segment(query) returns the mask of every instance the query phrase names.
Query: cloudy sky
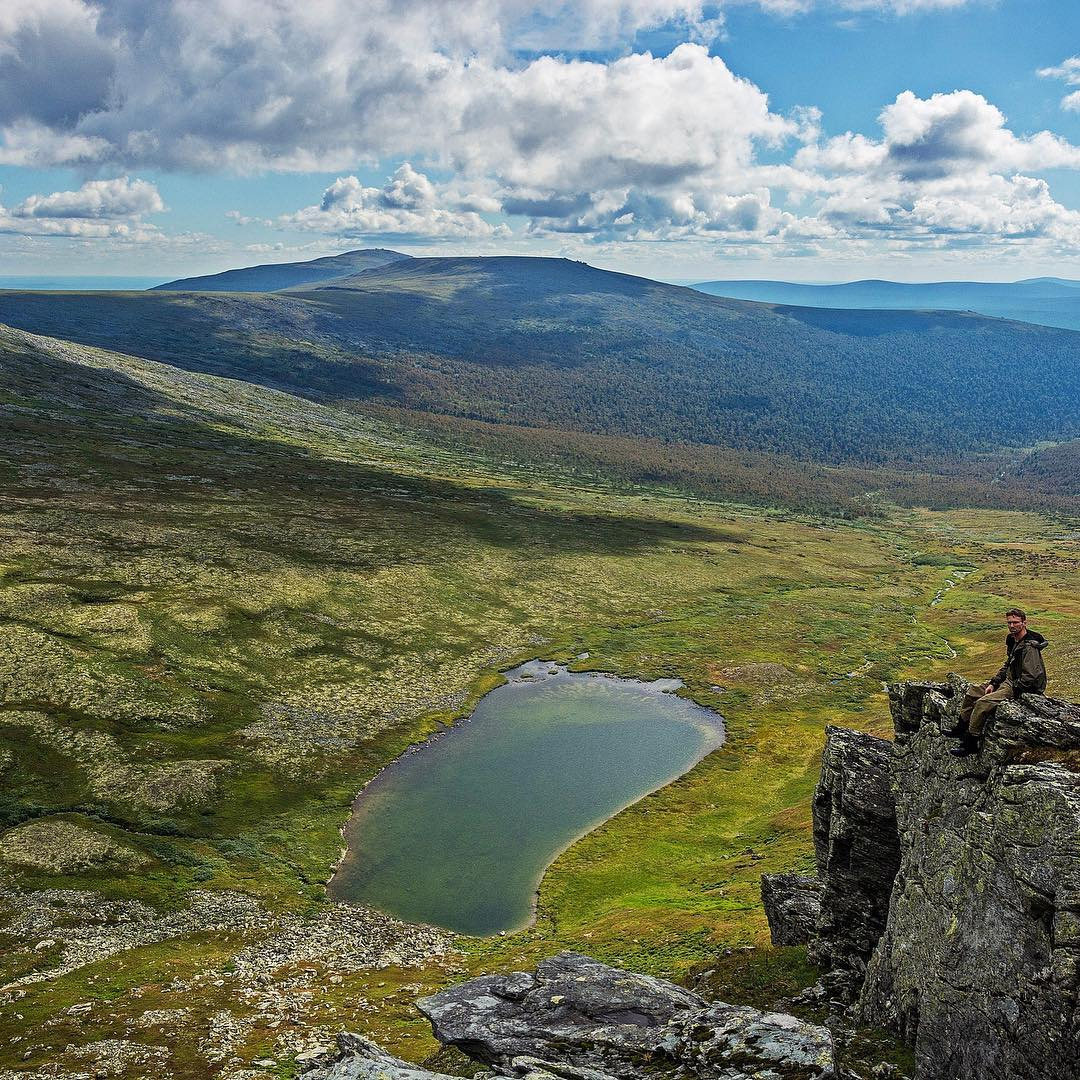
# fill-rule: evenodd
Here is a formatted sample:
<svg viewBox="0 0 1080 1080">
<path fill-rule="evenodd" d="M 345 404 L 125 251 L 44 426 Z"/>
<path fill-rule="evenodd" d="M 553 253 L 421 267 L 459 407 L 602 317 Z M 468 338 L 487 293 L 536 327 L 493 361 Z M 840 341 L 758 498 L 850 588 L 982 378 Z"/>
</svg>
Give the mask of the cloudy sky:
<svg viewBox="0 0 1080 1080">
<path fill-rule="evenodd" d="M 1011 279 L 1043 273 L 1080 278 L 1080 5 L 1074 0 L 498 0 L 38 0 L 0 0 L 0 274 L 134 274 L 166 277 L 381 245 L 416 254 L 552 254 L 671 280 L 757 276 L 811 281 L 862 277 Z"/>
</svg>

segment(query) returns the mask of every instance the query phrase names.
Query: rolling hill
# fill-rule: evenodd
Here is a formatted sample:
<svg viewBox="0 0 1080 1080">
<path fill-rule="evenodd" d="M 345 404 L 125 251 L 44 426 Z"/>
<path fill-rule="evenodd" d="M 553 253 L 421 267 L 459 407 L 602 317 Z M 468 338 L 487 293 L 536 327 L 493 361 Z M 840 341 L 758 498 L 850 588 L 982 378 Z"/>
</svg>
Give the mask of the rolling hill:
<svg viewBox="0 0 1080 1080">
<path fill-rule="evenodd" d="M 411 259 L 280 296 L 153 292 L 130 294 L 0 294 L 0 320 L 28 330 L 119 350 L 193 370 L 237 378 L 356 408 L 393 407 L 404 415 L 439 416 L 527 428 L 719 446 L 829 464 L 916 466 L 1080 436 L 1080 334 L 964 313 L 811 309 L 731 300 L 564 260 L 508 257 Z"/>
<path fill-rule="evenodd" d="M 273 292 L 322 282 L 359 273 L 367 269 L 406 259 L 407 255 L 385 249 L 361 249 L 305 262 L 266 264 L 230 270 L 218 274 L 179 279 L 155 286 L 153 290 L 170 291 L 243 292 Z"/>
<path fill-rule="evenodd" d="M 915 284 L 876 280 L 865 280 L 833 285 L 816 285 L 764 280 L 711 281 L 696 283 L 693 288 L 711 295 L 762 302 L 829 308 L 930 310 L 935 309 L 977 312 L 989 316 L 1069 329 L 1080 329 L 1080 282 L 1054 278 L 1038 278 L 1010 283 L 996 283 L 953 281 Z"/>
</svg>

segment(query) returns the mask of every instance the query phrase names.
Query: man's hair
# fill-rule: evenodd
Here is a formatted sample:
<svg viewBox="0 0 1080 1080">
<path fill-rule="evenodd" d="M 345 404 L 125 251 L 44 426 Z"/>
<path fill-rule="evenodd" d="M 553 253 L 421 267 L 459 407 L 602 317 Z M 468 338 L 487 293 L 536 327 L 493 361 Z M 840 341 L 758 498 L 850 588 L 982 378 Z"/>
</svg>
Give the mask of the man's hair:
<svg viewBox="0 0 1080 1080">
<path fill-rule="evenodd" d="M 1011 616 L 1019 617 L 1023 621 L 1027 621 L 1026 613 L 1021 609 L 1013 607 L 1009 609 L 1005 614 L 1007 618 Z"/>
</svg>

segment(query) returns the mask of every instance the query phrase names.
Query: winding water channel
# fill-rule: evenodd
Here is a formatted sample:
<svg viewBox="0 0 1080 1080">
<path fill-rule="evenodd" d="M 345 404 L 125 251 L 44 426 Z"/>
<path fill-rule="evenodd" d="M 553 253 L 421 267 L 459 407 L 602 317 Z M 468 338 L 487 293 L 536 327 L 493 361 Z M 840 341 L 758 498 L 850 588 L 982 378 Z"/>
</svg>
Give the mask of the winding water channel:
<svg viewBox="0 0 1080 1080">
<path fill-rule="evenodd" d="M 394 761 L 363 789 L 346 829 L 347 854 L 329 886 L 337 899 L 368 904 L 406 920 L 430 923 L 463 933 L 483 935 L 526 926 L 532 917 L 536 890 L 545 868 L 571 843 L 625 807 L 681 775 L 724 741 L 722 717 L 675 695 L 679 680 L 640 683 L 597 674 L 570 673 L 566 668 L 536 660 L 507 673 L 508 682 L 482 698 L 470 718 Z"/>
</svg>

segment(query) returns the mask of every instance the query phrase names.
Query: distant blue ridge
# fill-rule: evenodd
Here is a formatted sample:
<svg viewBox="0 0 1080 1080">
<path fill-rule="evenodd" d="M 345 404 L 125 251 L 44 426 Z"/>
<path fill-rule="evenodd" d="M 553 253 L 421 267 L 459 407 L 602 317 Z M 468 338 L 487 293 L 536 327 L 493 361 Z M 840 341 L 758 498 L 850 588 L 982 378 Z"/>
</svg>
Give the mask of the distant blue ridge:
<svg viewBox="0 0 1080 1080">
<path fill-rule="evenodd" d="M 763 280 L 718 280 L 694 283 L 692 287 L 701 292 L 728 298 L 802 307 L 884 310 L 943 310 L 972 311 L 983 315 L 1080 331 L 1080 282 L 1057 278 L 1043 277 L 1008 283 L 959 281 L 907 283 L 878 280 L 865 280 L 834 284 L 809 284 Z"/>
<path fill-rule="evenodd" d="M 148 289 L 162 282 L 162 277 L 96 276 L 0 276 L 0 289 L 56 291 L 140 291 Z"/>
</svg>

